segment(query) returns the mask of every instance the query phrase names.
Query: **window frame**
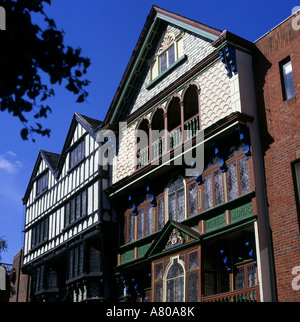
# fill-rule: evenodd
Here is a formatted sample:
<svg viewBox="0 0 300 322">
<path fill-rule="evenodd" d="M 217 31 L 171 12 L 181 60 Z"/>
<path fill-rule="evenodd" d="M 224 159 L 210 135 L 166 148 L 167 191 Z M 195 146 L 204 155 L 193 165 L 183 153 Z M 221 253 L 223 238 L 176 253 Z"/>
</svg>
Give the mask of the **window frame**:
<svg viewBox="0 0 300 322">
<path fill-rule="evenodd" d="M 49 170 L 46 170 L 39 175 L 36 180 L 36 197 L 37 197 L 41 196 L 44 192 L 48 190 L 49 180 Z M 41 189 L 39 189 L 40 183 L 41 185 Z"/>
<path fill-rule="evenodd" d="M 241 196 L 251 191 L 252 184 L 251 183 L 251 172 L 252 174 L 251 167 L 250 163 L 251 164 L 245 155 L 243 150 L 239 150 L 239 146 L 238 148 L 235 148 L 234 156 L 230 156 L 226 161 L 226 164 L 227 168 L 225 172 L 226 178 L 226 192 L 228 201 L 232 200 Z M 231 199 L 229 199 L 229 194 L 228 173 L 228 165 L 233 163 L 235 162 L 236 164 L 236 174 L 238 190 L 238 194 L 235 198 Z M 249 189 L 248 191 L 243 193 L 242 190 L 241 173 L 240 164 L 240 160 L 244 159 L 245 158 L 248 164 L 249 178 Z"/>
<path fill-rule="evenodd" d="M 225 195 L 225 190 L 226 186 L 225 185 L 224 174 L 225 173 L 221 172 L 222 178 L 223 198 L 223 202 L 216 204 L 215 188 L 214 190 L 215 184 L 214 185 L 215 179 L 215 173 L 222 170 L 219 167 L 220 163 L 218 158 L 218 161 L 214 165 L 213 162 L 209 161 L 210 163 L 209 167 L 204 170 L 202 174 L 201 195 L 201 206 L 200 211 L 202 212 L 213 208 L 225 202 L 226 202 Z M 212 195 L 212 206 L 206 209 L 205 208 L 205 200 L 204 195 L 205 197 L 204 181 L 204 177 L 208 175 L 212 176 L 211 177 Z M 198 200 L 199 198 L 199 193 L 198 195 Z M 200 189 L 199 186 L 198 189 Z"/>
<path fill-rule="evenodd" d="M 152 261 L 151 266 L 152 271 L 151 274 L 151 299 L 154 303 L 155 301 L 156 292 L 155 291 L 156 285 L 161 283 L 162 287 L 162 296 L 161 301 L 166 302 L 167 295 L 166 284 L 167 286 L 167 281 L 166 277 L 171 266 L 175 258 L 183 265 L 184 273 L 184 302 L 188 301 L 189 290 L 188 287 L 188 281 L 189 275 L 194 274 L 196 271 L 198 274 L 198 302 L 201 297 L 201 247 L 199 244 L 198 246 L 185 249 L 175 254 L 171 254 L 160 258 L 156 260 Z M 190 255 L 197 252 L 197 267 L 189 268 Z M 155 271 L 155 267 L 158 265 L 162 265 L 162 272 L 160 277 L 156 279 Z"/>
<path fill-rule="evenodd" d="M 153 208 L 154 208 L 151 204 L 151 200 L 147 193 L 145 200 L 137 207 L 138 213 L 136 216 L 137 218 L 137 235 L 136 240 L 138 240 L 142 238 L 150 235 L 154 232 L 153 225 Z M 151 216 L 152 214 L 151 223 L 151 227 L 149 227 L 150 232 L 151 233 L 147 234 L 147 223 L 148 225 L 147 218 L 148 218 L 147 215 L 148 215 L 146 209 L 147 211 L 148 206 L 151 206 Z M 142 236 L 139 236 L 139 224 L 140 216 L 139 218 L 140 212 L 142 209 L 143 211 L 143 232 Z M 148 195 L 148 200 L 147 198 Z"/>
<path fill-rule="evenodd" d="M 300 158 L 297 158 L 297 159 L 291 162 L 292 174 L 294 189 L 295 200 L 297 213 L 298 220 L 298 224 L 299 230 L 300 232 Z"/>
<path fill-rule="evenodd" d="M 165 191 L 165 209 L 166 215 L 168 220 L 170 220 L 169 211 L 170 207 L 169 200 L 170 189 L 171 185 L 175 183 L 178 179 L 181 179 L 183 184 L 184 200 L 184 217 L 182 220 L 183 222 L 186 218 L 187 220 L 187 198 L 186 193 L 187 189 L 186 180 L 181 176 L 177 176 L 170 180 Z M 179 222 L 182 222 L 177 220 L 178 219 L 178 215 L 176 212 L 176 219 L 171 219 Z M 177 191 L 179 190 L 176 190 L 176 197 L 177 195 Z M 178 199 L 179 198 L 176 198 L 176 202 Z"/>
<path fill-rule="evenodd" d="M 290 56 L 286 57 L 286 58 L 279 62 L 280 76 L 281 80 L 281 84 L 283 99 L 283 101 L 287 101 L 291 99 L 296 96 L 295 88 L 295 84 L 293 72 L 293 68 Z M 291 66 L 291 75 L 293 83 L 293 95 L 289 97 L 287 95 L 287 85 L 286 78 L 284 72 L 284 66 L 286 66 L 289 62 Z"/>
<path fill-rule="evenodd" d="M 85 137 L 83 137 L 83 138 L 79 140 L 70 148 L 69 155 L 69 169 L 71 170 L 74 168 L 85 159 Z M 81 151 L 81 155 L 79 159 L 78 157 L 78 152 L 79 148 Z M 76 155 L 76 159 L 75 157 Z"/>
<path fill-rule="evenodd" d="M 88 212 L 88 188 L 81 190 L 80 192 L 73 195 L 71 197 L 66 203 L 64 207 L 65 208 L 64 217 L 64 229 L 67 228 L 78 221 L 86 216 Z M 77 203 L 78 197 L 80 200 L 80 209 L 78 214 Z"/>
</svg>

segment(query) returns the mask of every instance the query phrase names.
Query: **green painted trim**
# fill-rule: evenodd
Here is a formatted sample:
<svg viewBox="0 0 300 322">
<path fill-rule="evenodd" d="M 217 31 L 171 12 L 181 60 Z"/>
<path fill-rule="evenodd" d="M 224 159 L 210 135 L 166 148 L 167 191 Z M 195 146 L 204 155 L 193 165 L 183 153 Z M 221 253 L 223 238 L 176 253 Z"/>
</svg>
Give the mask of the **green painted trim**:
<svg viewBox="0 0 300 322">
<path fill-rule="evenodd" d="M 169 17 L 160 13 L 157 13 L 157 18 L 159 18 L 175 25 L 185 29 L 203 37 L 207 39 L 212 41 L 212 42 L 218 39 L 219 39 L 219 37 L 195 27 L 189 25 L 185 23 Z"/>
<path fill-rule="evenodd" d="M 205 241 L 214 237 L 222 235 L 227 233 L 233 230 L 237 230 L 238 229 L 249 225 L 255 221 L 256 221 L 256 218 L 254 217 L 252 218 L 248 218 L 248 221 L 246 218 L 245 222 L 238 224 L 240 225 L 234 224 L 233 224 L 226 226 L 222 228 L 218 231 L 214 233 L 210 234 L 209 232 L 208 236 L 203 235 L 202 239 Z"/>
<path fill-rule="evenodd" d="M 187 60 L 187 55 L 183 55 L 163 72 L 154 79 L 149 83 L 146 85 L 146 89 L 149 90 L 153 87 L 164 78 L 172 71 L 182 63 Z"/>
<path fill-rule="evenodd" d="M 141 57 L 144 52 L 145 48 L 147 48 L 148 41 L 154 29 L 155 24 L 156 25 L 157 18 L 156 16 L 148 32 L 144 42 L 137 58 L 136 59 L 133 67 L 126 83 L 123 90 L 121 95 L 115 108 L 112 116 L 110 119 L 109 123 L 112 124 L 123 98 L 129 84 L 139 62 Z"/>
</svg>

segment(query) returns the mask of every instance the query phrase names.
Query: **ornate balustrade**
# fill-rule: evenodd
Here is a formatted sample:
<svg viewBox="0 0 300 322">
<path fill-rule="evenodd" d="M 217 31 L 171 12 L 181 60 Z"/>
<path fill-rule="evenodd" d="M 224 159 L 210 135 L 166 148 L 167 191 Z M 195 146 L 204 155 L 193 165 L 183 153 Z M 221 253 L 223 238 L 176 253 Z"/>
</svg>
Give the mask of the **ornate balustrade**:
<svg viewBox="0 0 300 322">
<path fill-rule="evenodd" d="M 259 289 L 258 285 L 256 286 L 242 289 L 224 293 L 217 294 L 209 296 L 202 297 L 202 302 L 260 302 Z"/>
</svg>

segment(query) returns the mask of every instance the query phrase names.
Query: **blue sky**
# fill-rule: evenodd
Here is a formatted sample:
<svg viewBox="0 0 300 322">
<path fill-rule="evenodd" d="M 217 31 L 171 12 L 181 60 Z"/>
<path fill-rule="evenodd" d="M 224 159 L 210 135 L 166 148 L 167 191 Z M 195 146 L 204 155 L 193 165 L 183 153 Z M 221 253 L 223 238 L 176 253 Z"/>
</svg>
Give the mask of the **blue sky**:
<svg viewBox="0 0 300 322">
<path fill-rule="evenodd" d="M 39 149 L 57 153 L 61 152 L 74 111 L 97 119 L 103 120 L 111 102 L 153 3 L 160 7 L 222 30 L 226 29 L 253 42 L 288 17 L 294 7 L 300 4 L 295 1 L 284 0 L 268 1 L 236 1 L 156 0 L 155 2 L 148 0 L 107 1 L 99 0 L 52 0 L 52 6 L 45 5 L 45 10 L 50 18 L 54 19 L 58 27 L 65 31 L 65 44 L 82 48 L 82 54 L 90 58 L 92 63 L 88 70 L 87 77 L 91 82 L 88 89 L 89 95 L 87 103 L 75 103 L 76 98 L 64 88 L 65 84 L 60 87 L 54 87 L 56 96 L 47 101 L 53 111 L 46 120 L 41 123 L 52 130 L 50 138 L 35 137 L 36 142 L 22 140 L 19 133 L 22 127 L 19 121 L 11 116 L 6 112 L 0 112 L 0 236 L 8 241 L 8 252 L 2 253 L 2 262 L 12 263 L 14 254 L 23 246 L 23 234 L 25 211 L 22 200 L 38 154 Z"/>
</svg>

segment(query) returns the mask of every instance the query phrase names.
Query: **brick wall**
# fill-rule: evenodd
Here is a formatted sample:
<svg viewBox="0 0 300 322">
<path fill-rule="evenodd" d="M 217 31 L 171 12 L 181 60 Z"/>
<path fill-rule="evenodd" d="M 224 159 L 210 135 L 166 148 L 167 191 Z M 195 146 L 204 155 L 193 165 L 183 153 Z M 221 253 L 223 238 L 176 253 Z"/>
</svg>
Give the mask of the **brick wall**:
<svg viewBox="0 0 300 322">
<path fill-rule="evenodd" d="M 257 96 L 260 121 L 261 134 L 264 156 L 266 184 L 268 207 L 274 254 L 275 270 L 278 301 L 300 301 L 300 290 L 294 290 L 291 284 L 293 279 L 292 270 L 294 266 L 300 266 L 300 239 L 298 218 L 295 199 L 291 166 L 291 162 L 300 156 L 300 53 L 300 31 L 292 29 L 292 21 L 296 16 L 292 16 L 258 40 L 256 44 L 260 52 L 254 64 L 255 68 Z M 287 101 L 283 100 L 279 63 L 288 56 L 291 59 L 296 96 Z"/>
</svg>

